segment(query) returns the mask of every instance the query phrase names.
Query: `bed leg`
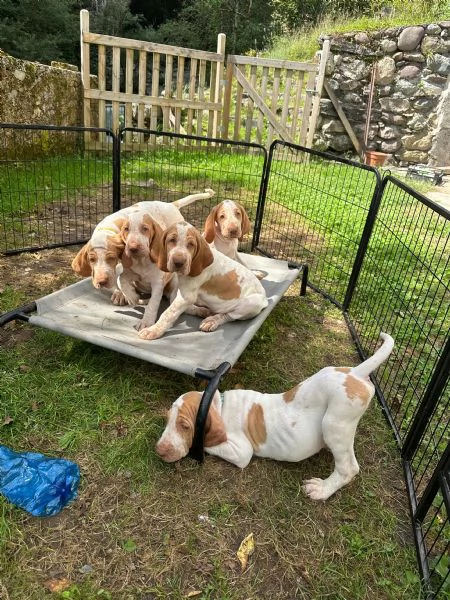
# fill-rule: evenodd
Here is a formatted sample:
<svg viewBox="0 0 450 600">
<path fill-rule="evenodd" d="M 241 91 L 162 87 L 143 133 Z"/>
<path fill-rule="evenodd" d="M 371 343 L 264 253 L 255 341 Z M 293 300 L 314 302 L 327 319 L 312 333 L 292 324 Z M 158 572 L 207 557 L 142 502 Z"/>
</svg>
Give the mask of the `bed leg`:
<svg viewBox="0 0 450 600">
<path fill-rule="evenodd" d="M 306 291 L 308 280 L 308 274 L 309 268 L 307 264 L 304 264 L 303 266 L 301 283 L 300 292 L 300 296 L 304 296 L 306 295 Z"/>
<path fill-rule="evenodd" d="M 33 302 L 10 311 L 1 315 L 0 316 L 0 327 L 2 327 L 8 323 L 14 320 L 29 321 L 29 313 L 36 311 L 36 302 Z"/>
<path fill-rule="evenodd" d="M 288 264 L 289 268 L 294 268 L 301 269 L 302 273 L 301 285 L 300 290 L 300 296 L 305 296 L 306 294 L 306 288 L 307 288 L 309 268 L 307 264 L 300 264 L 289 260 Z"/>
<path fill-rule="evenodd" d="M 188 456 L 202 463 L 204 459 L 204 437 L 205 433 L 204 428 L 208 411 L 215 393 L 223 377 L 231 369 L 231 364 L 227 362 L 223 362 L 214 370 L 206 370 L 199 368 L 195 370 L 195 376 L 209 381 L 208 385 L 203 393 L 196 419 L 194 437 Z"/>
</svg>

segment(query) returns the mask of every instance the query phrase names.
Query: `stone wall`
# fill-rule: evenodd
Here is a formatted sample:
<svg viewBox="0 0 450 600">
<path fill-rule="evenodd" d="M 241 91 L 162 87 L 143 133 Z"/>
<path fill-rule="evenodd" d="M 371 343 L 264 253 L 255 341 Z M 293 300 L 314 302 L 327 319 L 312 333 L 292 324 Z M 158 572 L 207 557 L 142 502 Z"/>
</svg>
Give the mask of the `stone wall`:
<svg viewBox="0 0 450 600">
<path fill-rule="evenodd" d="M 82 125 L 82 91 L 81 76 L 76 67 L 56 62 L 50 66 L 32 62 L 20 60 L 12 57 L 0 50 L 0 123 L 19 123 L 57 125 L 67 126 Z"/>
<path fill-rule="evenodd" d="M 448 166 L 450 162 L 450 21 L 434 24 L 392 28 L 375 32 L 350 33 L 331 37 L 331 54 L 327 67 L 327 81 L 335 93 L 359 141 L 363 144 L 367 115 L 372 69 L 375 68 L 374 91 L 369 124 L 367 148 L 388 154 L 388 162 L 401 166 L 412 164 L 427 164 L 431 166 Z M 326 150 L 341 152 L 353 149 L 353 145 L 325 92 L 321 101 L 321 115 L 315 139 L 315 147 Z"/>
</svg>

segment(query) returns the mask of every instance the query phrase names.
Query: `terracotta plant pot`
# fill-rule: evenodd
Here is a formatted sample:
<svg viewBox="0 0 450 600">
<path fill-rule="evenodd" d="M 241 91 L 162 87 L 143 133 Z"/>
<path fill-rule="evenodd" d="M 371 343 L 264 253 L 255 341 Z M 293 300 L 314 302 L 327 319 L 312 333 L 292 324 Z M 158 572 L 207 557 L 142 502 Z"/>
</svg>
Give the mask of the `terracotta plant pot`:
<svg viewBox="0 0 450 600">
<path fill-rule="evenodd" d="M 386 160 L 387 154 L 376 151 L 370 150 L 365 151 L 365 164 L 370 166 L 379 167 L 383 166 Z"/>
</svg>

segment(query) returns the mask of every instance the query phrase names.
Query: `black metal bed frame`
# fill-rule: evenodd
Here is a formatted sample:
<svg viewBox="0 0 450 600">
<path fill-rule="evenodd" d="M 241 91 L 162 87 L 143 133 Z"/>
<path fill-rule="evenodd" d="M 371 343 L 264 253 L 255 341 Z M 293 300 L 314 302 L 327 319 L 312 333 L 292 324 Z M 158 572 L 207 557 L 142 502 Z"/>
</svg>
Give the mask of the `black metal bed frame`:
<svg viewBox="0 0 450 600">
<path fill-rule="evenodd" d="M 373 351 L 380 330 L 390 331 L 396 341 L 395 368 L 380 367 L 374 382 L 385 417 L 391 427 L 401 453 L 420 572 L 427 598 L 441 598 L 450 587 L 450 570 L 448 566 L 450 516 L 450 453 L 449 394 L 450 364 L 448 255 L 450 227 L 450 213 L 388 173 L 382 178 L 376 170 L 353 161 L 279 141 L 272 143 L 268 156 L 263 146 L 176 134 L 127 129 L 128 134 L 157 139 L 169 148 L 157 163 L 150 144 L 139 166 L 145 179 L 149 166 L 168 181 L 162 189 L 145 185 L 146 199 L 164 199 L 171 186 L 167 170 L 179 168 L 170 164 L 170 147 L 185 146 L 192 157 L 185 191 L 191 191 L 193 182 L 199 187 L 208 187 L 212 177 L 220 188 L 218 198 L 227 197 L 242 201 L 249 208 L 255 223 L 250 250 L 304 266 L 303 293 L 309 273 L 308 285 L 340 308 L 362 359 Z M 9 254 L 83 243 L 89 238 L 90 230 L 106 213 L 142 198 L 142 189 L 127 182 L 127 156 L 121 147 L 121 136 L 104 129 L 0 124 L 0 223 L 6 232 L 12 225 L 13 236 L 0 241 L 0 253 Z M 232 173 L 253 191 L 243 201 L 228 180 L 231 175 L 223 167 L 197 167 L 196 158 L 213 156 L 237 152 L 244 154 L 249 162 L 242 174 Z M 80 149 L 81 184 L 59 186 L 53 181 L 50 192 L 45 182 L 52 160 L 63 161 L 66 141 L 69 154 L 75 146 Z M 197 423 L 197 432 L 190 456 L 203 459 L 203 426 L 212 396 L 231 365 L 224 363 L 214 372 L 198 370 L 198 376 L 208 381 Z M 0 326 L 15 318 L 26 321 L 34 302 L 0 317 Z M 58 209 L 72 224 L 67 231 L 48 231 Z M 88 208 L 87 223 L 79 224 L 86 217 L 83 198 L 92 195 L 92 172 L 96 181 L 96 205 Z M 22 190 L 23 183 L 14 177 L 19 169 L 31 172 L 31 179 Z M 11 193 L 26 199 L 19 209 L 11 210 Z M 36 160 L 36 148 L 51 163 L 49 167 Z M 196 218 L 201 221 L 217 199 L 213 199 Z M 39 209 L 33 199 L 38 192 L 44 200 Z M 72 196 L 82 199 L 79 208 L 76 202 L 67 207 Z M 85 152 L 83 142 L 88 134 L 90 153 Z M 53 156 L 47 147 L 59 149 Z M 87 164 L 88 172 L 84 178 L 83 169 Z"/>
</svg>

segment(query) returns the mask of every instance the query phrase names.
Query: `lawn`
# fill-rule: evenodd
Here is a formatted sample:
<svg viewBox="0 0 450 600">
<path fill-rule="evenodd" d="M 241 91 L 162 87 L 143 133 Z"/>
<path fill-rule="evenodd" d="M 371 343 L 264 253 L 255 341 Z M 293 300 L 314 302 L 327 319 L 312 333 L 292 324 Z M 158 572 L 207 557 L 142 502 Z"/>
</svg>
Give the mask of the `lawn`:
<svg viewBox="0 0 450 600">
<path fill-rule="evenodd" d="M 361 466 L 360 476 L 325 503 L 313 503 L 302 494 L 302 479 L 330 472 L 331 458 L 327 451 L 296 465 L 255 458 L 244 471 L 210 456 L 201 467 L 188 458 L 173 466 L 162 463 L 153 450 L 164 425 L 164 414 L 179 393 L 203 387 L 200 381 L 57 334 L 12 323 L 1 332 L 3 344 L 0 353 L 2 380 L 2 442 L 17 450 L 33 450 L 77 461 L 82 471 L 79 498 L 57 516 L 45 519 L 33 518 L 1 499 L 1 581 L 5 598 L 39 600 L 48 598 L 50 588 L 54 598 L 144 600 L 152 598 L 192 598 L 225 600 L 293 598 L 374 599 L 420 599 L 421 595 L 399 454 L 376 401 L 363 418 L 356 439 L 356 453 Z M 313 291 L 301 299 L 294 287 L 282 300 L 224 381 L 222 389 L 240 386 L 273 392 L 288 389 L 323 366 L 356 364 L 357 356 L 340 312 Z M 69 266 L 73 252 L 67 249 L 1 259 L 1 311 L 73 281 Z M 235 555 L 241 540 L 253 532 L 256 548 L 244 573 Z"/>
<path fill-rule="evenodd" d="M 43 330 L 12 323 L 1 331 L 0 367 L 2 378 L 1 442 L 17 450 L 32 450 L 72 459 L 80 465 L 82 476 L 79 498 L 55 518 L 34 519 L 0 499 L 0 594 L 9 599 L 47 599 L 51 589 L 53 598 L 135 600 L 192 598 L 225 600 L 293 598 L 347 600 L 422 598 L 399 453 L 376 401 L 360 423 L 355 449 L 362 470 L 358 478 L 325 503 L 313 503 L 301 492 L 302 479 L 329 472 L 332 458 L 326 451 L 298 465 L 256 459 L 243 471 L 210 456 L 201 467 L 188 458 L 175 465 L 166 465 L 155 455 L 154 446 L 164 427 L 164 415 L 174 399 L 185 390 L 203 388 L 201 381 Z M 449 223 L 430 225 L 430 213 L 417 212 L 406 197 L 390 193 L 374 231 L 351 309 L 360 333 L 374 340 L 384 324 L 397 343 L 391 369 L 421 350 L 419 370 L 409 359 L 407 378 L 416 377 L 424 386 L 439 348 L 448 318 L 441 296 L 448 267 L 444 259 Z M 273 160 L 260 246 L 277 257 L 309 262 L 312 283 L 342 304 L 375 185 L 374 173 L 335 162 L 289 160 Z M 287 390 L 325 365 L 355 365 L 357 355 L 340 310 L 311 289 L 303 299 L 293 285 L 223 382 L 222 389 L 238 386 L 272 392 Z M 228 196 L 243 203 L 254 220 L 264 155 L 242 156 L 213 149 L 190 152 L 168 149 L 136 155 L 123 155 L 121 193 L 124 204 L 143 199 L 174 199 L 210 186 L 218 195 L 208 203 L 196 205 L 191 218 L 200 227 L 211 205 Z M 96 158 L 93 165 L 81 166 L 76 156 L 70 166 L 50 161 L 51 169 L 17 165 L 17 181 L 10 196 L 19 208 L 34 184 L 36 204 L 45 221 L 56 198 L 51 191 L 65 189 L 65 202 L 76 207 L 74 219 L 102 187 L 106 202 L 110 200 L 109 163 Z M 69 266 L 77 248 L 0 257 L 0 308 L 3 312 L 76 280 Z M 247 534 L 254 533 L 256 549 L 243 573 L 235 553 Z M 400 388 L 391 388 L 388 399 L 395 403 L 406 382 L 400 377 Z M 379 316 L 371 302 L 374 297 L 384 310 Z M 47 174 L 36 180 L 26 176 L 34 171 Z M 413 415 L 417 402 L 408 407 L 408 420 Z"/>
</svg>

